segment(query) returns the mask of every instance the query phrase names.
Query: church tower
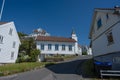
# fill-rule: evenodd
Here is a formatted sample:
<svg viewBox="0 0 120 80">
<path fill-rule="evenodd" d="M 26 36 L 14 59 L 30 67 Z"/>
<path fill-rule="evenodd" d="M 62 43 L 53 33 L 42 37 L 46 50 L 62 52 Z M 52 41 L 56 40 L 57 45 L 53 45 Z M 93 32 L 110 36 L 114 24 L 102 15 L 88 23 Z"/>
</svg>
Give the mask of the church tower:
<svg viewBox="0 0 120 80">
<path fill-rule="evenodd" d="M 74 47 L 75 54 L 78 54 L 78 39 L 76 34 L 74 30 L 72 30 L 71 37 L 73 39 L 76 41 L 75 44 L 75 49 Z"/>
<path fill-rule="evenodd" d="M 77 41 L 78 41 L 76 34 L 74 30 L 73 29 L 71 35 L 72 39 L 73 39 Z"/>
</svg>

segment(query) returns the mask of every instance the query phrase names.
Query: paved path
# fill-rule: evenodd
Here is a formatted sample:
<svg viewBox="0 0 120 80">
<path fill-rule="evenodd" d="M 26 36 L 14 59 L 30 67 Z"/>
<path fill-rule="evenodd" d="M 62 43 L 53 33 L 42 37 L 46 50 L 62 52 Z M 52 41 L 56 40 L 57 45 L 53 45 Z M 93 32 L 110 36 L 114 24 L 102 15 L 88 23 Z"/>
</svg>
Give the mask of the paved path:
<svg viewBox="0 0 120 80">
<path fill-rule="evenodd" d="M 78 72 L 80 74 L 80 66 L 84 60 L 90 58 L 90 56 L 80 56 L 72 60 L 60 63 L 56 65 L 51 66 L 36 70 L 29 71 L 27 72 L 17 74 L 5 77 L 0 77 L 0 80 L 79 80 L 83 79 L 81 75 L 79 75 L 78 76 Z"/>
</svg>

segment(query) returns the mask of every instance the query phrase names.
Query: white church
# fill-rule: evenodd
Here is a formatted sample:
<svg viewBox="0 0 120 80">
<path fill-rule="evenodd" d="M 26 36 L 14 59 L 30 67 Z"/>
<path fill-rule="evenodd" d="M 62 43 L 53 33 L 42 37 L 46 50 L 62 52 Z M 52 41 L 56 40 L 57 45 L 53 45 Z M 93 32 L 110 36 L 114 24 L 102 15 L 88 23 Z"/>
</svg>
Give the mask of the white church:
<svg viewBox="0 0 120 80">
<path fill-rule="evenodd" d="M 70 38 L 60 37 L 46 36 L 40 36 L 40 35 L 35 38 L 37 50 L 38 48 L 41 52 L 41 54 L 39 56 L 39 61 L 43 61 L 45 57 L 45 55 L 56 54 L 71 55 L 75 55 L 76 54 L 81 55 L 82 53 L 82 51 L 79 45 L 78 44 L 78 39 L 74 31 L 73 31 Z"/>
</svg>

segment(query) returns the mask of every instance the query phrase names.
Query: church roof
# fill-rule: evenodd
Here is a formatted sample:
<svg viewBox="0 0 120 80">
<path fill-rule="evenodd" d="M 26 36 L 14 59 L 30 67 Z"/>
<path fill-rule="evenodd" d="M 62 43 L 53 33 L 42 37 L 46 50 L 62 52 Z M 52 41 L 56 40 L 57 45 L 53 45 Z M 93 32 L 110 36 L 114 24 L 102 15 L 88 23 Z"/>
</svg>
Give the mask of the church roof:
<svg viewBox="0 0 120 80">
<path fill-rule="evenodd" d="M 37 36 L 36 41 L 45 41 L 58 42 L 76 42 L 74 39 L 70 38 L 59 37 L 49 36 Z"/>
</svg>

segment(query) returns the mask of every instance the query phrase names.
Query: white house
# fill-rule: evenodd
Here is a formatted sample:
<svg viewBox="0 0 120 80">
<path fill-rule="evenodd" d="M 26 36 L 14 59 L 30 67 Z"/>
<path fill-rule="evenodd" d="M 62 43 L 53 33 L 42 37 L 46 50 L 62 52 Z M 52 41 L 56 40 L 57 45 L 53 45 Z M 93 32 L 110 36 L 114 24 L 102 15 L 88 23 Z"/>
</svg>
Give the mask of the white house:
<svg viewBox="0 0 120 80">
<path fill-rule="evenodd" d="M 78 55 L 82 55 L 82 46 L 81 48 L 80 44 L 78 44 Z"/>
<path fill-rule="evenodd" d="M 86 52 L 88 56 L 89 55 L 92 55 L 92 51 L 91 47 L 90 47 L 86 45 L 85 46 L 81 46 L 82 52 Z"/>
<path fill-rule="evenodd" d="M 87 49 L 87 55 L 92 55 L 92 48 L 90 47 L 86 47 Z"/>
<path fill-rule="evenodd" d="M 89 37 L 91 40 L 92 50 L 94 58 L 94 60 L 101 62 L 107 62 L 112 64 L 112 69 L 120 69 L 120 36 L 119 38 L 120 32 L 120 7 L 117 7 L 117 6 L 113 8 L 98 8 L 94 10 L 94 13 L 91 27 Z"/>
<path fill-rule="evenodd" d="M 38 50 L 39 48 L 41 50 L 40 61 L 44 60 L 45 55 L 50 54 L 67 54 L 72 55 L 77 54 L 81 54 L 80 49 L 79 51 L 78 47 L 77 36 L 76 35 L 73 31 L 71 38 L 58 37 L 48 36 L 37 36 L 35 40 L 36 40 L 36 45 Z"/>
<path fill-rule="evenodd" d="M 50 34 L 41 28 L 37 28 L 39 29 L 33 30 L 33 32 L 28 36 L 26 37 L 30 37 L 43 36 L 50 36 Z"/>
<path fill-rule="evenodd" d="M 21 44 L 19 38 L 15 27 L 14 22 L 7 22 L 9 23 L 0 22 L 0 61 L 1 65 L 3 63 L 15 63 L 16 59 L 17 59 L 19 46 Z"/>
</svg>

